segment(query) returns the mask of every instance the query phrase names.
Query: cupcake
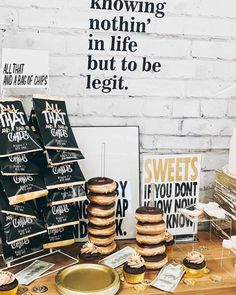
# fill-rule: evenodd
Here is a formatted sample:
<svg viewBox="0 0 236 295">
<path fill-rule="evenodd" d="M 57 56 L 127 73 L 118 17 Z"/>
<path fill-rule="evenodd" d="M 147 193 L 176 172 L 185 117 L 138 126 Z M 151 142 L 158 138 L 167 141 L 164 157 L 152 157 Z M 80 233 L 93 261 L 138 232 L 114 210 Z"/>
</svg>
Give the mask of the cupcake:
<svg viewBox="0 0 236 295">
<path fill-rule="evenodd" d="M 145 270 L 146 270 L 145 266 L 145 262 L 143 258 L 137 253 L 136 253 L 129 257 L 128 261 L 124 264 L 123 271 L 125 280 L 127 283 L 134 284 L 140 283 L 144 280 Z"/>
<path fill-rule="evenodd" d="M 7 271 L 1 271 L 0 274 L 0 294 L 5 295 L 16 295 L 17 293 L 18 286 L 18 282 L 16 278 L 15 279 L 15 275 Z"/>
<path fill-rule="evenodd" d="M 167 230 L 165 233 L 165 241 L 164 243 L 166 247 L 166 253 L 171 254 L 173 253 L 173 245 L 175 244 L 173 235 L 171 235 Z"/>
<path fill-rule="evenodd" d="M 80 263 L 98 263 L 101 257 L 101 255 L 99 249 L 93 242 L 89 241 L 83 245 L 80 250 L 79 255 L 79 259 Z"/>
<path fill-rule="evenodd" d="M 204 271 L 206 266 L 206 263 L 202 254 L 196 251 L 192 251 L 187 254 L 187 256 L 183 261 L 184 268 L 187 276 L 196 278 L 201 277 L 204 275 Z"/>
</svg>

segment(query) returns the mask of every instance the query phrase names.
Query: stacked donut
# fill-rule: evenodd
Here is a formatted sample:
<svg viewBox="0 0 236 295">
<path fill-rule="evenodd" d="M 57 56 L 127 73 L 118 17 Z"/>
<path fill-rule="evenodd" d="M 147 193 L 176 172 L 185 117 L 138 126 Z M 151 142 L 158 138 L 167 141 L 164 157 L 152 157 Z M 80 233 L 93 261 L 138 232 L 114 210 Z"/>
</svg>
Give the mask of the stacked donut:
<svg viewBox="0 0 236 295">
<path fill-rule="evenodd" d="M 99 250 L 102 255 L 108 255 L 116 250 L 115 233 L 116 229 L 115 220 L 115 215 L 116 207 L 115 202 L 117 195 L 117 185 L 115 181 L 109 178 L 103 177 L 98 177 L 90 179 L 87 183 L 88 199 L 91 201 L 87 209 L 88 213 L 88 236 L 89 240 L 93 242 L 97 247 L 98 245 Z"/>
<path fill-rule="evenodd" d="M 139 207 L 136 211 L 135 217 L 138 221 L 136 225 L 137 233 L 136 239 L 137 243 L 136 249 L 139 254 L 143 257 L 145 261 L 145 265 L 147 269 L 154 270 L 162 268 L 168 261 L 168 258 L 165 252 L 166 251 L 165 242 L 164 244 L 165 238 L 165 233 L 166 225 L 163 219 L 163 212 L 161 209 L 154 207 Z"/>
</svg>

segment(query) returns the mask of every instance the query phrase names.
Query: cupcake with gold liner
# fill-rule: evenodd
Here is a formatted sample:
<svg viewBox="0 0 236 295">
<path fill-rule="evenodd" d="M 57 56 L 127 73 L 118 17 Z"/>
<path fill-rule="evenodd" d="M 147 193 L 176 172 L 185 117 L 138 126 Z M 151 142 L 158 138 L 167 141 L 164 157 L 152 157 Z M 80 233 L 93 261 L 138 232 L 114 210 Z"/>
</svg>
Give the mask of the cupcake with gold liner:
<svg viewBox="0 0 236 295">
<path fill-rule="evenodd" d="M 165 233 L 165 243 L 164 241 L 166 248 L 166 253 L 171 254 L 173 254 L 173 248 L 175 243 L 173 235 L 171 235 L 167 230 Z"/>
<path fill-rule="evenodd" d="M 198 278 L 203 276 L 205 271 L 206 265 L 205 258 L 204 260 L 204 255 L 196 251 L 191 251 L 193 252 L 189 252 L 186 257 L 183 261 L 183 263 L 186 274 L 187 277 Z"/>
<path fill-rule="evenodd" d="M 1 271 L 0 274 L 0 295 L 16 295 L 17 293 L 18 286 L 18 282 L 16 278 L 15 279 L 15 275 L 7 271 Z"/>
<path fill-rule="evenodd" d="M 136 284 L 141 283 L 144 279 L 146 269 L 145 266 L 145 262 L 143 258 L 137 253 L 136 253 L 129 257 L 128 261 L 124 264 L 123 269 L 124 277 L 126 282 L 132 284 Z"/>
<path fill-rule="evenodd" d="M 92 242 L 90 241 L 86 242 L 81 248 L 78 257 L 79 255 L 79 262 L 82 263 L 98 263 L 101 258 L 101 254 L 98 247 Z"/>
</svg>

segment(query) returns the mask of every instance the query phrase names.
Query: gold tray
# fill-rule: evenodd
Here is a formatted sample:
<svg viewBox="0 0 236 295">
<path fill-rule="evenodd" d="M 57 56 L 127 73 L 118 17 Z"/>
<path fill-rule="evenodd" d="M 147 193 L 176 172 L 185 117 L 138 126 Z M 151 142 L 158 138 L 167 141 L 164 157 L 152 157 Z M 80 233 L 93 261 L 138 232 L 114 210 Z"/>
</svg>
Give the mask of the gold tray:
<svg viewBox="0 0 236 295">
<path fill-rule="evenodd" d="M 98 264 L 77 264 L 66 268 L 60 271 L 56 276 L 55 280 L 57 291 L 62 295 L 113 295 L 117 293 L 119 289 L 120 285 L 120 279 L 118 273 L 113 269 L 107 266 Z"/>
</svg>

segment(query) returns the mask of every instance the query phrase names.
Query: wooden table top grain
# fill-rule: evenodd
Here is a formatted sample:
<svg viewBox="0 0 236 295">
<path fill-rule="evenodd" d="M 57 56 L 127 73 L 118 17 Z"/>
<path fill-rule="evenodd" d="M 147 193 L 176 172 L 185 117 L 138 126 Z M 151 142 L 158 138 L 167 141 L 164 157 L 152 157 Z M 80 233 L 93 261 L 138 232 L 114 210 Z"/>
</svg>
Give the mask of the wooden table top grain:
<svg viewBox="0 0 236 295">
<path fill-rule="evenodd" d="M 191 251 L 193 246 L 196 251 L 199 251 L 199 246 L 201 251 L 204 255 L 206 260 L 208 269 L 211 271 L 202 278 L 194 279 L 196 285 L 190 286 L 185 284 L 182 279 L 175 291 L 174 294 L 209 295 L 223 295 L 221 294 L 230 295 L 236 295 L 236 276 L 233 277 L 236 258 L 232 253 L 227 250 L 224 251 L 223 260 L 221 259 L 222 255 L 221 239 L 213 238 L 213 240 L 209 240 L 209 235 L 205 232 L 199 233 L 200 242 L 192 244 L 191 243 L 174 245 L 173 253 L 169 254 L 169 261 L 176 261 L 174 262 L 182 261 L 188 251 Z M 134 289 L 134 285 L 128 284 L 122 281 L 120 291 L 116 294 L 123 295 L 132 295 L 145 294 L 147 295 L 162 294 L 166 293 L 152 287 L 148 287 L 143 291 L 138 291 Z M 52 274 L 45 277 L 38 279 L 28 286 L 29 291 L 33 294 L 38 294 L 33 292 L 33 287 L 40 284 L 48 286 L 48 290 L 45 294 L 49 295 L 58 294 L 55 285 L 55 274 Z M 61 250 L 72 256 L 76 257 L 78 253 L 79 244 L 75 244 L 75 245 L 64 248 Z M 119 249 L 129 246 L 135 247 L 135 240 L 123 240 L 117 242 Z M 158 273 L 157 271 L 147 271 L 145 275 L 145 279 L 152 280 L 155 278 Z M 212 274 L 221 277 L 221 282 L 214 282 L 211 278 Z M 63 264 L 60 261 L 56 263 Z"/>
</svg>

